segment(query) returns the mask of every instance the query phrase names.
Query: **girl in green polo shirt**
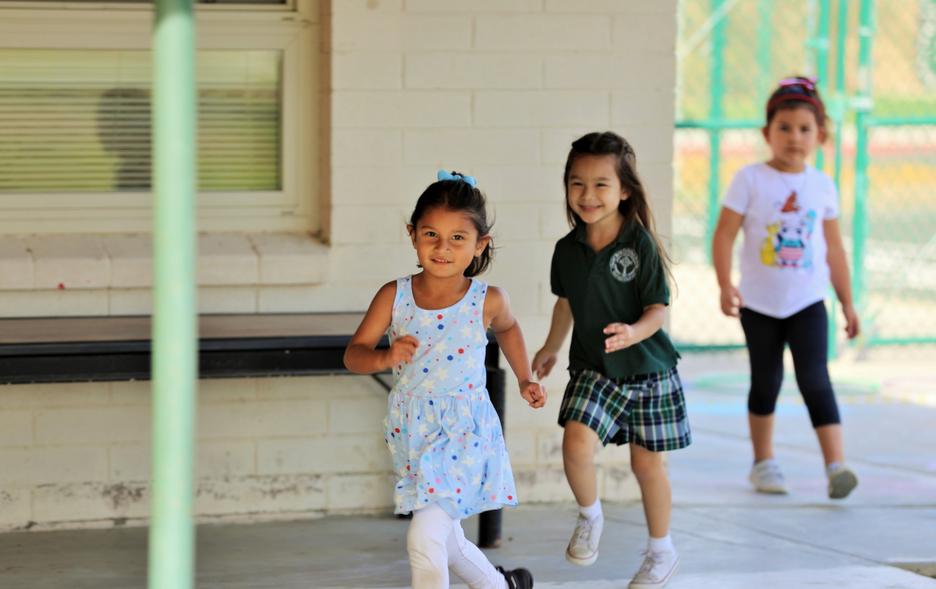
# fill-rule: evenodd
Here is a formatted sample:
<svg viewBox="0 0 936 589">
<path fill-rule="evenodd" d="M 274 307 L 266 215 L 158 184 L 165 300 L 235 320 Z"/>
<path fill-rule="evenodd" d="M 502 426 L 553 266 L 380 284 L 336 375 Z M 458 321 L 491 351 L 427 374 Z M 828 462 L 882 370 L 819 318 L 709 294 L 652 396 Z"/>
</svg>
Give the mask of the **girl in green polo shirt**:
<svg viewBox="0 0 936 589">
<path fill-rule="evenodd" d="M 549 335 L 531 364 L 538 378 L 548 376 L 557 361 L 557 353 L 572 327 L 569 361 L 570 378 L 559 413 L 559 424 L 564 427 L 563 458 L 567 478 L 580 509 L 576 526 L 566 551 L 567 561 L 586 566 L 596 562 L 603 521 L 593 457 L 598 443 L 631 444 L 631 466 L 640 486 L 650 538 L 644 562 L 629 584 L 630 589 L 662 588 L 675 572 L 679 559 L 670 537 L 671 492 L 661 453 L 689 446 L 691 438 L 681 383 L 676 367 L 679 356 L 662 326 L 669 299 L 667 255 L 655 234 L 653 220 L 644 188 L 636 173 L 636 155 L 627 141 L 612 132 L 587 134 L 573 143 L 565 166 L 566 211 L 572 230 L 557 243 L 552 260 L 551 289 L 557 297 Z"/>
</svg>

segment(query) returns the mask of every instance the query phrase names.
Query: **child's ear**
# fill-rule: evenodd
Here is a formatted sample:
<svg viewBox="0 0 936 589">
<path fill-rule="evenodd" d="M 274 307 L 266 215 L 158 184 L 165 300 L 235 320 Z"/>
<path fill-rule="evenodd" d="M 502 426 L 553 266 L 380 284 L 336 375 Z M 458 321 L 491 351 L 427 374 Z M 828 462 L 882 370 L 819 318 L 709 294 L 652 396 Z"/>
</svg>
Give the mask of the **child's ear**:
<svg viewBox="0 0 936 589">
<path fill-rule="evenodd" d="M 820 145 L 824 143 L 827 138 L 827 131 L 825 126 L 820 126 L 818 129 L 818 142 Z"/>
<path fill-rule="evenodd" d="M 490 234 L 479 237 L 476 247 L 475 257 L 479 257 L 490 244 L 492 238 Z"/>
<path fill-rule="evenodd" d="M 408 234 L 413 245 L 415 248 L 416 242 L 416 231 L 415 227 L 411 224 L 407 224 L 406 227 Z"/>
<path fill-rule="evenodd" d="M 766 125 L 761 129 L 762 135 L 764 137 L 765 141 L 769 141 L 768 132 L 769 127 L 770 126 Z"/>
</svg>

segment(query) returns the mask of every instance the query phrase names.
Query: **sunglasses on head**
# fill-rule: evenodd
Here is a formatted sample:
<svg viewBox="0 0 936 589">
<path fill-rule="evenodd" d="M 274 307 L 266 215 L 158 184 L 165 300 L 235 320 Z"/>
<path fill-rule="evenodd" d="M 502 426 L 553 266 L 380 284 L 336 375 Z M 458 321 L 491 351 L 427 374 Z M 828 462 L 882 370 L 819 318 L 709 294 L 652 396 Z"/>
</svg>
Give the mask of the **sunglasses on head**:
<svg viewBox="0 0 936 589">
<path fill-rule="evenodd" d="M 804 89 L 810 92 L 816 92 L 815 78 L 807 78 L 795 77 L 793 78 L 785 78 L 778 83 L 778 88 L 797 88 Z"/>
</svg>

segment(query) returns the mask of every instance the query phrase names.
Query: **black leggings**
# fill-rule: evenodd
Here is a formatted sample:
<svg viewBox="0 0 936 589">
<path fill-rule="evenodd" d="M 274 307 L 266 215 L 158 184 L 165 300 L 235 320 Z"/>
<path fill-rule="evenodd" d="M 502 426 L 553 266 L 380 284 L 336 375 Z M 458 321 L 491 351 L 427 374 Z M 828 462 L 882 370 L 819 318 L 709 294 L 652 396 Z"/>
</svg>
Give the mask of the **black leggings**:
<svg viewBox="0 0 936 589">
<path fill-rule="evenodd" d="M 808 410 L 813 427 L 840 423 L 840 418 L 827 367 L 828 326 L 825 304 L 820 301 L 784 319 L 774 318 L 742 307 L 740 318 L 749 354 L 751 374 L 751 386 L 748 399 L 748 408 L 750 413 L 761 416 L 773 415 L 783 379 L 783 354 L 785 345 L 789 344 L 793 359 L 797 384 Z"/>
</svg>

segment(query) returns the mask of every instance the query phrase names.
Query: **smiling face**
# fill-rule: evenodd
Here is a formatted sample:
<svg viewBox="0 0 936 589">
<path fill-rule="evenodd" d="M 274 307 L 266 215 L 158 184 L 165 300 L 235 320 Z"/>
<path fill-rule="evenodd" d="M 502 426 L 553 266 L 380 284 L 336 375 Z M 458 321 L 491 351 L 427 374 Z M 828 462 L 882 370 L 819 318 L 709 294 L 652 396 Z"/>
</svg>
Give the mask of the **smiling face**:
<svg viewBox="0 0 936 589">
<path fill-rule="evenodd" d="M 410 236 L 420 264 L 426 272 L 434 277 L 443 278 L 462 276 L 474 258 L 482 253 L 490 241 L 490 236 L 480 236 L 474 222 L 469 214 L 440 207 L 432 207 L 423 214 L 415 227 L 409 226 Z"/>
<path fill-rule="evenodd" d="M 617 161 L 614 155 L 583 155 L 576 157 L 570 168 L 566 189 L 568 206 L 585 224 L 600 226 L 613 223 L 619 223 L 623 216 L 618 209 L 619 203 L 629 197 L 622 187 L 616 168 Z"/>
<path fill-rule="evenodd" d="M 763 134 L 772 154 L 772 159 L 767 163 L 776 169 L 786 172 L 799 172 L 803 170 L 807 159 L 818 145 L 823 141 L 825 133 L 823 129 L 818 126 L 816 114 L 810 108 L 805 107 L 785 108 L 776 111 L 768 126 L 763 129 Z"/>
</svg>

